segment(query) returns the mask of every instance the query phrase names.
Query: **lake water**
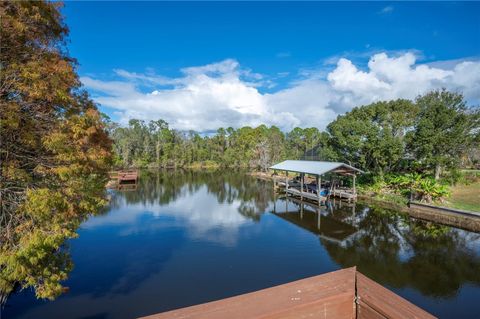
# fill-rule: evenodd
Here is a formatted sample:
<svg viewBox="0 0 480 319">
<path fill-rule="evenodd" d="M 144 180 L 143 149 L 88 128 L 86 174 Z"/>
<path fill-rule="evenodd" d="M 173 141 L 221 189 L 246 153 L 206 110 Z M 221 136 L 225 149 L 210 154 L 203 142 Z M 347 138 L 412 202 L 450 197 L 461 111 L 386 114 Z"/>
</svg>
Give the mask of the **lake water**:
<svg viewBox="0 0 480 319">
<path fill-rule="evenodd" d="M 355 265 L 364 274 L 428 311 L 442 318 L 480 318 L 480 234 L 410 219 L 404 215 L 358 203 L 353 205 L 336 201 L 321 209 L 320 219 L 314 209 L 274 195 L 272 184 L 235 172 L 180 172 L 142 173 L 138 187 L 129 191 L 113 191 L 110 207 L 100 216 L 92 217 L 80 226 L 79 237 L 68 243 L 74 268 L 65 284 L 70 290 L 55 301 L 36 300 L 31 289 L 12 294 L 2 312 L 2 319 L 15 318 L 53 319 L 58 318 L 132 318 L 232 296 Z"/>
</svg>

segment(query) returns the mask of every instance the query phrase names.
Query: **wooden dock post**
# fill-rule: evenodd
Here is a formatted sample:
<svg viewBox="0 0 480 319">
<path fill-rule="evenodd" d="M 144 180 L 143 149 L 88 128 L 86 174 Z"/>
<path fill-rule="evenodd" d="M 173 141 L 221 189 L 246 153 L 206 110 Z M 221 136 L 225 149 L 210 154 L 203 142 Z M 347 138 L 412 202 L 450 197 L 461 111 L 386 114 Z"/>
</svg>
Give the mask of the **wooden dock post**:
<svg viewBox="0 0 480 319">
<path fill-rule="evenodd" d="M 288 175 L 289 175 L 287 171 L 286 174 L 285 184 L 287 184 L 285 186 L 288 191 L 288 185 L 289 187 L 288 182 Z"/>
<path fill-rule="evenodd" d="M 356 201 L 356 175 L 354 172 L 353 177 L 353 192 L 354 198 Z"/>
<path fill-rule="evenodd" d="M 274 192 L 276 191 L 277 187 L 276 171 L 274 169 L 273 180 L 273 186 Z"/>
<path fill-rule="evenodd" d="M 304 174 L 301 173 L 300 175 L 301 183 L 301 189 L 300 194 L 301 200 L 303 200 L 303 196 L 304 182 Z"/>
<path fill-rule="evenodd" d="M 317 175 L 316 178 L 317 190 L 318 204 L 320 207 L 321 203 L 321 177 Z"/>
</svg>

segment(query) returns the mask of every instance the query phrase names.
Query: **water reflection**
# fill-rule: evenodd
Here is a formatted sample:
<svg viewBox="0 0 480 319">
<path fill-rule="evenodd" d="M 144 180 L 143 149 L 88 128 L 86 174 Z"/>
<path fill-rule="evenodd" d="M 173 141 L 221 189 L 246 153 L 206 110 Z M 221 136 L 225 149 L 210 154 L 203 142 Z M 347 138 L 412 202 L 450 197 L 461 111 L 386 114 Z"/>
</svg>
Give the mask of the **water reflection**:
<svg viewBox="0 0 480 319">
<path fill-rule="evenodd" d="M 456 296 L 460 288 L 467 283 L 480 284 L 480 234 L 467 232 L 462 230 L 410 218 L 404 214 L 361 204 L 349 205 L 340 201 L 332 202 L 325 209 L 283 197 L 276 202 L 273 213 L 290 222 L 318 235 L 321 244 L 328 252 L 331 258 L 343 267 L 357 266 L 360 272 L 385 285 L 396 288 L 412 287 L 425 295 L 437 297 L 450 298 Z"/>
<path fill-rule="evenodd" d="M 150 230 L 158 232 L 157 224 L 133 223 L 147 211 L 156 217 L 181 219 L 181 223 L 187 225 L 189 234 L 193 239 L 206 240 L 229 246 L 236 245 L 238 227 L 251 222 L 258 222 L 272 199 L 273 194 L 267 182 L 250 178 L 242 172 L 230 172 L 219 174 L 208 172 L 191 171 L 181 172 L 172 171 L 152 172 L 144 171 L 139 181 L 136 192 L 117 191 L 112 193 L 110 208 L 118 210 L 115 215 L 104 218 L 91 219 L 83 225 L 85 229 L 105 226 L 109 224 L 127 225 L 123 230 L 123 235 Z"/>
<path fill-rule="evenodd" d="M 480 235 L 449 227 L 410 218 L 404 214 L 362 204 L 351 204 L 337 200 L 329 202 L 326 208 L 283 197 L 275 198 L 270 183 L 250 178 L 240 172 L 226 172 L 221 174 L 193 171 L 181 173 L 171 171 L 158 174 L 144 172 L 144 178 L 140 178 L 139 192 L 125 193 L 116 193 L 113 205 L 141 204 L 139 211 L 161 205 L 169 205 L 162 216 L 182 217 L 188 224 L 192 238 L 214 241 L 218 243 L 232 246 L 236 243 L 238 227 L 250 221 L 258 221 L 271 202 L 273 202 L 273 214 L 319 236 L 320 242 L 327 250 L 331 258 L 344 267 L 357 266 L 360 271 L 385 285 L 396 288 L 413 287 L 426 295 L 445 297 L 455 296 L 462 285 L 466 283 L 480 284 Z M 227 205 L 215 205 L 208 196 L 215 196 L 218 203 Z M 162 212 L 152 212 L 160 217 Z M 120 204 L 114 204 L 118 201 L 126 201 Z"/>
<path fill-rule="evenodd" d="M 274 194 L 272 183 L 254 179 L 241 172 L 197 172 L 165 171 L 161 172 L 142 172 L 136 190 L 111 192 L 111 203 L 103 215 L 92 218 L 81 225 L 79 238 L 69 243 L 75 267 L 66 284 L 71 290 L 54 302 L 36 301 L 30 291 L 19 292 L 8 299 L 3 318 L 131 318 L 235 295 L 342 268 L 357 265 L 360 271 L 438 316 L 474 317 L 479 313 L 471 299 L 480 297 L 480 235 L 431 223 L 413 220 L 404 215 L 376 207 L 335 201 L 324 207 L 303 204 Z"/>
<path fill-rule="evenodd" d="M 293 198 L 282 197 L 275 202 L 273 214 L 317 235 L 322 239 L 342 245 L 359 230 L 346 218 L 340 215 L 340 210 L 335 210 L 334 213 L 327 210 L 323 207 L 298 200 Z M 286 205 L 277 205 L 277 202 L 284 202 Z"/>
<path fill-rule="evenodd" d="M 242 207 L 240 213 L 248 217 L 258 220 L 260 214 L 264 213 L 268 203 L 272 200 L 273 196 L 270 183 L 252 178 L 241 172 L 233 171 L 214 172 L 204 171 L 162 171 L 160 172 L 150 171 L 141 172 L 136 192 L 116 192 L 112 200 L 112 208 L 119 207 L 118 200 L 123 198 L 127 204 L 136 203 L 140 203 L 144 205 L 163 205 L 175 201 L 180 197 L 184 197 L 198 192 L 200 188 L 206 187 L 208 193 L 216 197 L 218 203 L 226 203 L 231 204 L 235 201 L 240 201 L 247 207 Z"/>
</svg>

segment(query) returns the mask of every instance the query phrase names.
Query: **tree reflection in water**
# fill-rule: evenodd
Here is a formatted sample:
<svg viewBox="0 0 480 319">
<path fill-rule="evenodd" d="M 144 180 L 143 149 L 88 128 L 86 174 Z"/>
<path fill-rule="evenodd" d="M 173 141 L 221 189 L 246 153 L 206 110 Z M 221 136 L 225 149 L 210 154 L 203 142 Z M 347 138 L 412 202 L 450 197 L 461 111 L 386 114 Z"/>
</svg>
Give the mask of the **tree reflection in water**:
<svg viewBox="0 0 480 319">
<path fill-rule="evenodd" d="M 319 235 L 321 245 L 323 245 L 332 259 L 343 267 L 357 266 L 359 271 L 378 282 L 393 288 L 413 288 L 428 296 L 448 298 L 454 297 L 462 286 L 468 283 L 480 286 L 480 234 L 470 232 L 433 223 L 410 218 L 405 214 L 359 203 L 349 207 L 336 201 L 335 205 L 331 202 L 329 207 L 321 209 L 322 218 L 319 224 L 317 218 L 310 216 L 315 214 L 312 209 L 300 213 L 300 204 L 295 204 L 297 211 L 277 214 L 306 229 Z M 331 240 L 332 233 L 346 232 L 352 226 L 357 229 L 355 233 L 342 240 Z M 343 223 L 342 230 L 331 229 L 332 222 L 324 223 L 328 220 L 335 220 Z M 276 208 L 285 206 L 277 203 Z M 280 199 L 283 203 L 286 199 Z"/>
<path fill-rule="evenodd" d="M 333 260 L 343 267 L 357 266 L 359 270 L 376 281 L 394 288 L 413 288 L 425 295 L 437 297 L 450 297 L 455 296 L 460 287 L 468 282 L 480 286 L 480 255 L 479 248 L 480 234 L 473 233 L 429 222 L 413 219 L 401 213 L 365 204 L 350 205 L 336 201 L 321 209 L 321 227 L 317 234 L 321 235 L 320 242 L 325 248 Z M 237 212 L 254 221 L 258 221 L 274 200 L 271 183 L 253 178 L 241 172 L 230 171 L 219 173 L 204 171 L 163 171 L 159 172 L 142 172 L 137 192 L 118 192 L 111 203 L 115 206 L 115 198 L 122 197 L 129 203 L 167 204 L 188 193 L 193 194 L 205 185 L 210 193 L 215 195 L 219 203 L 230 203 L 241 201 Z M 316 214 L 305 208 L 301 219 L 300 208 L 296 203 L 297 209 L 285 219 L 311 232 L 317 229 L 318 219 Z M 342 240 L 331 240 L 352 233 L 352 228 L 356 229 L 353 234 Z M 281 208 L 285 200 L 281 198 L 276 201 L 276 206 Z M 338 222 L 344 223 L 340 230 Z"/>
<path fill-rule="evenodd" d="M 198 192 L 201 187 L 206 186 L 209 193 L 216 196 L 218 203 L 226 203 L 231 204 L 235 201 L 240 201 L 240 206 L 238 212 L 242 215 L 254 221 L 259 221 L 261 216 L 266 210 L 269 204 L 273 199 L 272 187 L 271 183 L 248 176 L 245 172 L 231 171 L 222 171 L 221 173 L 213 171 L 203 171 L 164 170 L 160 171 L 142 171 L 139 180 L 136 191 L 128 192 L 130 191 L 112 193 L 112 198 L 110 208 L 114 208 L 122 205 L 121 201 L 125 200 L 127 204 L 133 204 L 137 203 L 153 205 L 166 205 L 176 200 L 180 197 Z"/>
</svg>

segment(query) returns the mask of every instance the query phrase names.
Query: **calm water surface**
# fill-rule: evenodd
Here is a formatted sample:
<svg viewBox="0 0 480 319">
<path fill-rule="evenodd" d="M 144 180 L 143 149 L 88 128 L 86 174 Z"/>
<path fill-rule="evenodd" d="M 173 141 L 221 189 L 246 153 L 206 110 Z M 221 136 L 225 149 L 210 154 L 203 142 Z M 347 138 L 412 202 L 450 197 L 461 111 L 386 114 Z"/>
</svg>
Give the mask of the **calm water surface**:
<svg viewBox="0 0 480 319">
<path fill-rule="evenodd" d="M 150 173 L 144 172 L 136 191 L 113 191 L 111 205 L 103 215 L 90 218 L 81 227 L 78 238 L 71 241 L 69 247 L 75 267 L 65 285 L 71 289 L 55 301 L 38 301 L 31 290 L 17 292 L 11 296 L 2 312 L 2 319 L 13 318 L 51 319 L 56 318 L 132 318 L 227 297 L 355 265 L 363 273 L 409 300 L 442 318 L 480 318 L 480 235 L 435 224 L 412 220 L 401 214 L 360 204 L 348 205 L 337 201 L 322 209 L 320 217 L 312 208 L 274 196 L 271 183 L 256 180 L 241 173 L 229 172 L 172 172 Z"/>
</svg>

